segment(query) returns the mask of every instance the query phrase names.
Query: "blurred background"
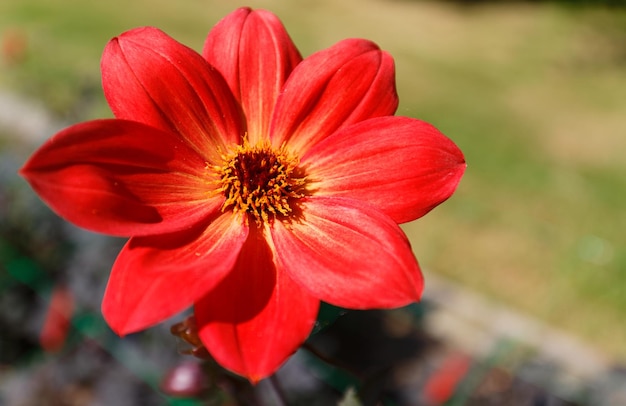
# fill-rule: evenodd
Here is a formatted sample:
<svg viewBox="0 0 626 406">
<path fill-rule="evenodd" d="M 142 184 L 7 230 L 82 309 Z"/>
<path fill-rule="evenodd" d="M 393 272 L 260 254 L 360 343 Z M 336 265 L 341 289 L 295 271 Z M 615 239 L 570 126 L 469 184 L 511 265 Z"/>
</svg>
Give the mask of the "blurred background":
<svg viewBox="0 0 626 406">
<path fill-rule="evenodd" d="M 157 26 L 181 42 L 200 51 L 207 32 L 221 18 L 241 4 L 271 10 L 281 18 L 304 57 L 349 36 L 373 40 L 395 57 L 400 105 L 398 113 L 432 122 L 463 149 L 469 166 L 456 195 L 422 219 L 403 226 L 427 275 L 425 303 L 393 312 L 347 313 L 329 309 L 328 327 L 310 341 L 346 364 L 352 359 L 340 349 L 355 346 L 363 350 L 350 361 L 368 373 L 360 379 L 337 378 L 335 366 L 311 366 L 312 351 L 297 355 L 285 368 L 283 383 L 290 404 L 333 404 L 344 395 L 344 404 L 358 404 L 345 391 L 354 386 L 364 404 L 626 404 L 626 168 L 626 6 L 623 1 L 499 1 L 327 0 L 226 2 L 214 0 L 154 1 L 5 0 L 0 3 L 0 389 L 0 405 L 159 404 L 250 404 L 275 404 L 276 386 L 251 388 L 231 377 L 212 402 L 164 396 L 158 386 L 165 372 L 185 359 L 176 353 L 176 343 L 165 325 L 121 341 L 103 324 L 98 307 L 109 270 L 122 241 L 82 232 L 56 218 L 15 173 L 36 147 L 66 124 L 111 115 L 100 89 L 99 60 L 106 41 L 124 31 L 142 25 Z M 54 320 L 55 311 L 71 321 L 67 336 Z M 359 364 L 370 356 L 386 372 L 381 379 L 370 364 Z M 385 334 L 380 342 L 370 337 L 377 328 Z M 232 394 L 239 393 L 254 394 L 247 400 Z M 369 347 L 358 347 L 359 340 L 368 341 Z"/>
</svg>

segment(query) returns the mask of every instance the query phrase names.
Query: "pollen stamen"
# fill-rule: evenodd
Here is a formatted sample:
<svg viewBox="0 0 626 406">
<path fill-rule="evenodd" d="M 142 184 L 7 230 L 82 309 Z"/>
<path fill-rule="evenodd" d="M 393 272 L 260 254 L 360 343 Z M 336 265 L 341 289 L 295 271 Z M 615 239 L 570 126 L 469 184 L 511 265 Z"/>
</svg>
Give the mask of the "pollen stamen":
<svg viewBox="0 0 626 406">
<path fill-rule="evenodd" d="M 305 189 L 306 179 L 298 165 L 300 160 L 294 155 L 289 153 L 286 147 L 273 148 L 268 139 L 251 146 L 245 138 L 242 145 L 237 145 L 230 154 L 221 154 L 224 165 L 212 167 L 217 171 L 219 179 L 217 191 L 223 194 L 226 198 L 222 207 L 222 212 L 231 209 L 235 213 L 244 214 L 244 222 L 249 222 L 248 218 L 253 218 L 257 226 L 279 219 L 284 220 L 290 219 L 293 215 L 297 200 L 305 196 Z"/>
</svg>

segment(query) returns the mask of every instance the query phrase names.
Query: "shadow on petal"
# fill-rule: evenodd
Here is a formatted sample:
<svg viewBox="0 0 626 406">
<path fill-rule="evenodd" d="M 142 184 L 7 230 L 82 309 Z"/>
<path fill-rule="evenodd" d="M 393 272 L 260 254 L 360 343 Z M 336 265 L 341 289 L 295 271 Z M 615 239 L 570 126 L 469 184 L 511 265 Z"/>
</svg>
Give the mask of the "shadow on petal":
<svg viewBox="0 0 626 406">
<path fill-rule="evenodd" d="M 319 300 L 298 284 L 286 273 L 274 265 L 271 251 L 260 230 L 251 230 L 234 270 L 218 286 L 196 303 L 194 309 L 198 324 L 200 338 L 210 353 L 223 367 L 246 377 L 253 383 L 273 374 L 301 345 L 309 335 L 315 322 L 319 307 Z"/>
<path fill-rule="evenodd" d="M 223 281 L 202 299 L 202 303 L 210 303 L 211 310 L 203 313 L 202 325 L 208 322 L 226 322 L 235 324 L 242 323 L 253 318 L 265 308 L 273 293 L 276 283 L 276 268 L 274 264 L 272 252 L 260 230 L 252 228 L 238 258 L 234 268 Z"/>
</svg>

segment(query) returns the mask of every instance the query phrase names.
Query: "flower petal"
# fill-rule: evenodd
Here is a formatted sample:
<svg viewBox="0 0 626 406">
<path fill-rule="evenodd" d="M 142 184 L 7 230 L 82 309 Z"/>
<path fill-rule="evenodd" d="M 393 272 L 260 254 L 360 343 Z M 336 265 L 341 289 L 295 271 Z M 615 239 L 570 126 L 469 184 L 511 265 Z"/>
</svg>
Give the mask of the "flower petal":
<svg viewBox="0 0 626 406">
<path fill-rule="evenodd" d="M 402 117 L 383 117 L 369 120 L 343 129 L 320 142 L 303 157 L 301 163 L 306 168 L 308 176 L 314 182 L 309 186 L 316 190 L 316 195 L 343 196 L 366 201 L 389 215 L 398 223 L 414 220 L 450 197 L 456 188 L 466 168 L 463 154 L 455 144 L 430 124 L 414 119 Z"/>
<path fill-rule="evenodd" d="M 277 147 L 287 140 L 291 148 L 303 152 L 309 147 L 339 129 L 346 126 L 369 118 L 394 114 L 398 101 L 395 85 L 395 70 L 392 57 L 371 42 L 359 39 L 347 39 L 329 48 L 311 55 L 298 65 L 285 84 L 283 92 L 278 99 L 271 126 L 271 139 Z"/>
<path fill-rule="evenodd" d="M 177 136 L 136 122 L 111 119 L 92 121 L 75 125 L 62 131 L 49 140 L 29 159 L 20 172 L 44 201 L 63 218 L 81 227 L 108 234 L 125 236 L 166 232 L 188 227 L 218 210 L 222 201 L 221 197 L 208 195 L 211 189 L 203 160 Z"/>
<path fill-rule="evenodd" d="M 238 374 L 245 376 L 254 383 L 274 373 L 287 358 L 296 351 L 309 335 L 315 322 L 320 302 L 292 280 L 289 275 L 275 267 L 272 257 L 272 253 L 261 232 L 252 229 L 234 269 L 221 283 L 206 296 L 196 303 L 195 312 L 201 339 L 213 357 L 224 367 Z"/>
<path fill-rule="evenodd" d="M 171 234 L 145 237 L 137 237 L 130 239 L 119 255 L 113 267 L 102 305 L 102 312 L 108 323 L 117 334 L 123 335 L 140 330 L 155 324 L 187 308 L 213 288 L 231 271 L 247 235 L 247 229 L 230 213 L 225 213 L 207 226 L 202 224 L 192 229 Z"/>
<path fill-rule="evenodd" d="M 278 95 L 285 81 L 293 69 L 302 59 L 297 49 L 279 19 L 273 14 L 264 10 L 252 10 L 246 7 L 238 9 L 220 21 L 210 32 L 204 45 L 203 54 L 206 60 L 223 74 L 236 98 L 241 104 L 247 119 L 249 140 L 253 145 L 262 137 L 267 137 L 269 122 Z"/>
<path fill-rule="evenodd" d="M 278 262 L 293 279 L 321 300 L 336 306 L 355 309 L 386 308 L 400 307 L 420 299 L 423 288 L 423 278 L 406 236 L 393 220 L 381 212 L 360 201 L 335 197 L 313 197 L 302 204 L 303 220 L 286 225 L 275 221 L 271 234 Z"/>
<path fill-rule="evenodd" d="M 146 27 L 128 31 L 110 41 L 104 52 L 101 65 L 104 92 L 111 108 L 117 118 L 133 120 L 182 135 L 193 147 L 209 161 L 214 162 L 219 158 L 218 147 L 224 149 L 225 145 L 238 142 L 245 129 L 238 105 L 220 73 L 209 65 L 198 53 L 179 43 L 156 28 Z"/>
</svg>

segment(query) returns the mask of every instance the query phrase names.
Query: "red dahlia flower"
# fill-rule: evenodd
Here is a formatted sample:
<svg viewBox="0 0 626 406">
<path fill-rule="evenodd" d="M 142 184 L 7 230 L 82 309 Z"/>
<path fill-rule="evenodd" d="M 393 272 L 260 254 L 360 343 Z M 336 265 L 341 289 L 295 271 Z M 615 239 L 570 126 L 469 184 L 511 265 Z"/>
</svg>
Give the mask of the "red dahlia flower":
<svg viewBox="0 0 626 406">
<path fill-rule="evenodd" d="M 255 382 L 273 373 L 306 339 L 314 325 L 320 301 L 351 309 L 400 307 L 420 299 L 424 281 L 407 239 L 397 224 L 418 218 L 452 195 L 465 169 L 464 157 L 455 144 L 430 125 L 416 119 L 393 116 L 398 104 L 393 59 L 371 42 L 359 39 L 344 40 L 303 60 L 278 18 L 267 11 L 240 8 L 225 18 L 209 33 L 202 56 L 154 28 L 139 28 L 124 33 L 107 44 L 101 63 L 104 93 L 116 118 L 90 121 L 72 126 L 55 135 L 33 155 L 20 172 L 46 203 L 61 216 L 79 226 L 101 233 L 130 237 L 113 266 L 101 309 L 112 330 L 123 336 L 158 323 L 193 304 L 200 338 L 212 355 L 221 365 Z"/>
</svg>

